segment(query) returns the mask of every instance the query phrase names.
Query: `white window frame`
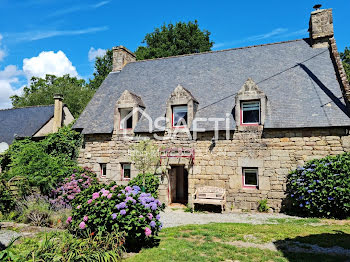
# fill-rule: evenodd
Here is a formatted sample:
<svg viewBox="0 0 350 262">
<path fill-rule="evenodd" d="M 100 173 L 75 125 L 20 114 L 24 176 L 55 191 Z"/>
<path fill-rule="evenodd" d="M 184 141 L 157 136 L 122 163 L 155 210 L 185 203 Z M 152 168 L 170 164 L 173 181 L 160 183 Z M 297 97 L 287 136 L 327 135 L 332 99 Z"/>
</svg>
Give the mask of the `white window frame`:
<svg viewBox="0 0 350 262">
<path fill-rule="evenodd" d="M 244 125 L 259 125 L 261 122 L 261 101 L 259 100 L 256 100 L 252 101 L 241 101 L 241 123 Z M 258 122 L 253 122 L 245 123 L 244 120 L 244 111 L 245 113 L 244 106 L 246 104 L 255 104 L 258 103 L 259 107 L 259 117 Z M 248 111 L 254 111 L 252 110 L 245 110 Z"/>
<path fill-rule="evenodd" d="M 124 121 L 124 120 L 129 114 L 133 112 L 133 108 L 121 108 L 119 109 L 120 121 L 119 126 L 120 130 L 126 130 L 133 129 L 133 117 L 135 116 L 131 115 L 132 127 L 130 128 L 126 128 L 128 127 L 123 126 L 123 124 L 126 125 L 128 120 Z M 122 112 L 124 112 L 126 111 L 129 112 L 125 114 Z"/>
<path fill-rule="evenodd" d="M 187 127 L 188 117 L 188 106 L 186 105 L 175 105 L 173 106 L 172 107 L 172 127 L 176 128 L 177 127 Z M 186 124 L 184 125 L 174 125 L 175 123 L 175 110 L 177 109 L 186 109 L 187 119 Z"/>
<path fill-rule="evenodd" d="M 122 180 L 129 180 L 131 179 L 131 163 L 121 163 L 122 178 Z M 130 173 L 130 177 L 128 178 L 127 179 L 124 175 L 125 169 L 126 164 L 127 165 L 129 166 Z"/>
<path fill-rule="evenodd" d="M 259 184 L 259 172 L 258 168 L 243 168 L 243 186 L 246 187 L 258 188 Z M 257 183 L 256 185 L 248 184 L 245 183 L 246 173 L 248 170 L 251 174 L 253 170 L 254 171 L 256 175 L 256 179 Z"/>
<path fill-rule="evenodd" d="M 100 163 L 100 174 L 102 178 L 108 177 L 107 176 L 107 164 L 105 163 Z"/>
</svg>

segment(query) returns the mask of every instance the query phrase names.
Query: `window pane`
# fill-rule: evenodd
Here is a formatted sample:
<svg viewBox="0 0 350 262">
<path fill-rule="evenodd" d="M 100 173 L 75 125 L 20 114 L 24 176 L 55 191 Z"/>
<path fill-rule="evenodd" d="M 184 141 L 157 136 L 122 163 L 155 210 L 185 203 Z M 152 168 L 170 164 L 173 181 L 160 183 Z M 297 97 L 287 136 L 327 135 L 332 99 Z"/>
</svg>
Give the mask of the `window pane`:
<svg viewBox="0 0 350 262">
<path fill-rule="evenodd" d="M 246 170 L 244 171 L 245 179 L 245 185 L 249 185 L 256 186 L 258 185 L 257 172 L 257 170 Z"/>
<path fill-rule="evenodd" d="M 105 177 L 107 172 L 107 165 L 105 164 L 100 164 L 101 174 L 102 177 Z"/>
<path fill-rule="evenodd" d="M 255 111 L 244 111 L 243 114 L 243 123 L 257 123 L 261 122 L 259 120 L 259 111 L 257 110 Z"/>
<path fill-rule="evenodd" d="M 132 109 L 120 109 L 120 129 L 132 129 L 133 116 L 132 115 Z"/>
<path fill-rule="evenodd" d="M 173 107 L 173 126 L 183 126 L 187 124 L 187 106 L 175 106 L 177 107 Z"/>
<path fill-rule="evenodd" d="M 123 164 L 123 178 L 131 178 L 131 165 L 129 164 Z"/>
<path fill-rule="evenodd" d="M 260 102 L 243 102 L 242 105 L 242 123 L 260 123 Z"/>
</svg>

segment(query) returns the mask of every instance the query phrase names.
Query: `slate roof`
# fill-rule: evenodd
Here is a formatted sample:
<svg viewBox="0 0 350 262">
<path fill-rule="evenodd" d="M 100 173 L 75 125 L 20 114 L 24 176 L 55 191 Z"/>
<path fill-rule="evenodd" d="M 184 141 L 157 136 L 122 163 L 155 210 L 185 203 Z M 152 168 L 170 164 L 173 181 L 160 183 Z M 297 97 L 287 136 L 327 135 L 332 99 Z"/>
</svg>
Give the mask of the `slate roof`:
<svg viewBox="0 0 350 262">
<path fill-rule="evenodd" d="M 31 137 L 54 116 L 54 105 L 47 106 L 41 106 L 25 107 L 21 108 L 0 110 L 0 143 L 4 142 L 8 144 L 11 144 L 16 136 L 21 137 Z"/>
<path fill-rule="evenodd" d="M 325 48 L 311 48 L 307 39 L 296 40 L 264 45 L 218 51 L 158 59 L 133 62 L 126 65 L 121 72 L 109 74 L 73 127 L 83 129 L 83 134 L 104 133 L 111 133 L 113 129 L 113 112 L 116 102 L 124 90 L 128 90 L 140 96 L 145 104 L 147 113 L 154 119 L 160 116 L 164 116 L 166 111 L 166 103 L 171 93 L 179 84 L 191 92 L 199 103 L 196 117 L 224 117 L 232 112 L 234 105 L 234 97 L 248 78 L 252 78 L 266 95 L 268 100 L 266 120 L 263 128 L 288 128 L 350 126 L 350 119 L 346 110 L 340 86 L 337 80 L 329 49 Z M 148 123 L 145 119 L 141 119 L 136 127 L 135 132 L 148 132 Z M 214 130 L 214 122 L 207 122 L 202 125 L 209 130 Z M 235 129 L 235 122 L 231 114 L 231 128 Z M 223 121 L 219 128 L 224 129 Z"/>
</svg>

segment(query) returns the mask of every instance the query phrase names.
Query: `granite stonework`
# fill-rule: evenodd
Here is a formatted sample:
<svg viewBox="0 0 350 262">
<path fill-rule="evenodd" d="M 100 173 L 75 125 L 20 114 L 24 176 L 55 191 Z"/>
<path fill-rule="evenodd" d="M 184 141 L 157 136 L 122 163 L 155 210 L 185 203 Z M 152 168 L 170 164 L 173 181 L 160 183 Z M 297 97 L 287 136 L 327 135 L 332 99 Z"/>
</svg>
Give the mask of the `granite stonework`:
<svg viewBox="0 0 350 262">
<path fill-rule="evenodd" d="M 188 172 L 188 200 L 191 204 L 191 197 L 197 187 L 207 185 L 225 188 L 227 193 L 227 210 L 256 211 L 259 199 L 268 199 L 268 205 L 276 212 L 281 212 L 282 202 L 285 198 L 286 178 L 289 172 L 309 160 L 350 151 L 350 137 L 346 128 L 332 128 L 304 129 L 250 131 L 237 131 L 231 134 L 229 139 L 225 139 L 223 133 L 212 148 L 213 132 L 199 133 L 197 141 L 180 139 L 172 141 L 153 141 L 160 147 L 170 147 L 192 148 L 196 151 L 193 163 L 189 158 L 172 158 L 162 159 L 161 164 L 163 171 L 161 175 L 160 199 L 169 204 L 168 187 L 170 165 L 183 165 Z M 80 152 L 79 161 L 80 165 L 88 167 L 99 174 L 101 163 L 107 163 L 107 175 L 102 181 L 115 181 L 119 184 L 127 184 L 128 180 L 122 180 L 120 163 L 131 162 L 130 158 L 129 149 L 136 141 L 126 141 L 122 136 L 107 134 L 109 135 L 85 135 L 85 147 Z M 259 178 L 259 184 L 258 189 L 242 188 L 242 171 L 243 167 L 258 168 Z M 139 172 L 132 167 L 131 177 L 136 176 Z"/>
</svg>

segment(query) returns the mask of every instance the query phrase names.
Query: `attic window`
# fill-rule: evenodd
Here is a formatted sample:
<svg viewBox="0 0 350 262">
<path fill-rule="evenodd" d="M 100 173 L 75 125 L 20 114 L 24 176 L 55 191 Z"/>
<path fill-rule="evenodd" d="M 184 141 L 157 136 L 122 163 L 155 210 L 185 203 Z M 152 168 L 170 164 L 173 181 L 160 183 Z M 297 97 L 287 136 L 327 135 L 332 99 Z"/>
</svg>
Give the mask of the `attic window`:
<svg viewBox="0 0 350 262">
<path fill-rule="evenodd" d="M 260 124 L 260 101 L 249 101 L 245 102 L 241 102 L 241 122 L 242 124 L 251 125 L 256 125 Z"/>
<path fill-rule="evenodd" d="M 173 106 L 172 125 L 174 127 L 184 127 L 187 125 L 188 117 L 188 110 L 187 105 L 182 105 L 180 106 Z"/>
<path fill-rule="evenodd" d="M 129 109 L 120 109 L 120 129 L 132 129 L 133 127 L 133 119 L 132 108 L 127 108 Z"/>
</svg>

